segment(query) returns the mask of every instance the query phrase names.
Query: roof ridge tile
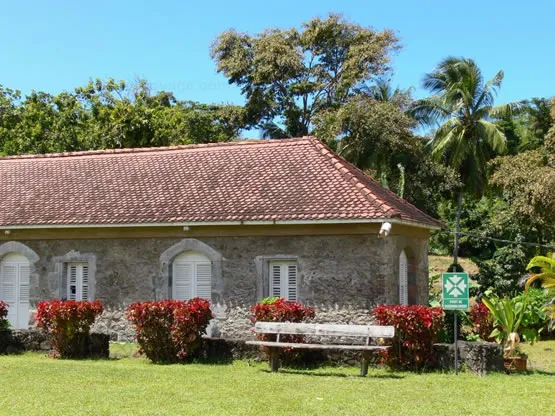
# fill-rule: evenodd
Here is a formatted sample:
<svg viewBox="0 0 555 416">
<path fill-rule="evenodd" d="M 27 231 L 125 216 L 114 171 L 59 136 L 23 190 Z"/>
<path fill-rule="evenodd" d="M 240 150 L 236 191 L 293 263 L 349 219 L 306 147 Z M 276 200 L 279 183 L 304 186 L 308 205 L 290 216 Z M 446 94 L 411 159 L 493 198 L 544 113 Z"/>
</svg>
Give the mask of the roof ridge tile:
<svg viewBox="0 0 555 416">
<path fill-rule="evenodd" d="M 46 159 L 91 156 L 118 155 L 138 153 L 156 153 L 188 150 L 211 149 L 224 148 L 230 146 L 238 147 L 243 146 L 268 145 L 286 145 L 307 142 L 308 136 L 290 138 L 280 139 L 242 139 L 226 142 L 206 143 L 186 144 L 165 146 L 147 147 L 108 149 L 101 149 L 65 152 L 37 154 L 29 154 L 0 156 L 0 161 L 7 160 Z"/>
</svg>

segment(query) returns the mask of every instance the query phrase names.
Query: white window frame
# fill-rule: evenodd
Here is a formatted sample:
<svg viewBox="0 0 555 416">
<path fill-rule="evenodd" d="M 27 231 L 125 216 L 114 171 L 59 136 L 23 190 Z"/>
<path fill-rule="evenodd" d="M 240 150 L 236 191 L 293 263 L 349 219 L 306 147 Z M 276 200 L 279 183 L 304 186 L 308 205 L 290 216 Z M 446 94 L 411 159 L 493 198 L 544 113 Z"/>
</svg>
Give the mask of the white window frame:
<svg viewBox="0 0 555 416">
<path fill-rule="evenodd" d="M 67 300 L 84 301 L 91 301 L 90 268 L 88 262 L 66 262 L 67 278 Z M 72 271 L 72 267 L 75 267 L 76 274 L 75 285 L 75 296 L 73 296 L 71 289 L 73 285 L 71 277 Z M 84 288 L 86 288 L 86 296 L 84 296 L 85 293 Z"/>
<path fill-rule="evenodd" d="M 278 296 L 290 301 L 298 301 L 299 297 L 298 282 L 298 266 L 296 260 L 273 260 L 269 262 L 269 296 L 272 297 Z M 277 275 L 275 275 L 275 271 L 279 271 L 279 287 L 275 284 Z M 294 276 L 290 275 L 292 270 L 294 270 Z M 291 288 L 291 283 L 294 282 L 294 288 Z"/>
</svg>

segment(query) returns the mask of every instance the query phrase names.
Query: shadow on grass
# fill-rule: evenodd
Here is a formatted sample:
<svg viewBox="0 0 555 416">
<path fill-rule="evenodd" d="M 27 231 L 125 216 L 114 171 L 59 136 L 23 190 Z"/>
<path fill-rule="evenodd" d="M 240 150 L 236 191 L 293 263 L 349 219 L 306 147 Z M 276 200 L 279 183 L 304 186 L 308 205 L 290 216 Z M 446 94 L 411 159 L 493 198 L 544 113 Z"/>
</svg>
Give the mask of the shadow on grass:
<svg viewBox="0 0 555 416">
<path fill-rule="evenodd" d="M 298 370 L 289 368 L 280 368 L 278 373 L 283 373 L 293 375 L 303 375 L 317 377 L 328 377 L 347 378 L 351 378 L 353 377 L 362 378 L 361 376 L 348 374 L 332 372 L 317 372 L 309 370 Z M 365 378 L 372 379 L 404 379 L 405 377 L 401 375 L 393 374 L 373 374 L 369 373 Z M 260 371 L 267 373 L 272 373 L 271 369 L 260 369 Z"/>
</svg>

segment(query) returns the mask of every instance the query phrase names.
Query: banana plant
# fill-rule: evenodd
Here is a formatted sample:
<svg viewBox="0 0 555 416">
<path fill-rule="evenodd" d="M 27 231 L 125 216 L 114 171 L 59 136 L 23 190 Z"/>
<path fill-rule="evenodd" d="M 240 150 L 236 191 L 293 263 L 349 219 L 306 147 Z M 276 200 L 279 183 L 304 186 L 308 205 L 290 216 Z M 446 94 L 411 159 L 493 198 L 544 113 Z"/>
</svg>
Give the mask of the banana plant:
<svg viewBox="0 0 555 416">
<path fill-rule="evenodd" d="M 527 270 L 538 268 L 540 269 L 540 273 L 532 274 L 531 275 L 526 282 L 525 288 L 527 292 L 533 282 L 538 281 L 542 281 L 542 287 L 551 291 L 555 289 L 555 253 L 550 257 L 542 256 L 537 256 L 532 259 L 527 266 Z M 545 310 L 549 314 L 552 324 L 555 322 L 555 295 L 546 306 Z"/>
<path fill-rule="evenodd" d="M 494 318 L 494 322 L 495 328 L 489 336 L 495 338 L 497 342 L 504 345 L 504 353 L 505 357 L 513 357 L 518 350 L 518 346 L 520 338 L 518 333 L 523 316 L 526 309 L 526 300 L 523 301 L 514 299 L 502 298 L 483 298 L 482 301 L 489 310 Z"/>
</svg>

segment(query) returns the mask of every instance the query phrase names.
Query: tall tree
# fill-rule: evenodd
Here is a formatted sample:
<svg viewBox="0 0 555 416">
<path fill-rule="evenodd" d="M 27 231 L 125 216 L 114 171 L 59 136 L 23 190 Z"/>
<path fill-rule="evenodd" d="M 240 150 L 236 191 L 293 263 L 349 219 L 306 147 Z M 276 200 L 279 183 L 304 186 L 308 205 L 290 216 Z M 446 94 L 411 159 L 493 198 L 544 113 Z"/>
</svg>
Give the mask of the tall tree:
<svg viewBox="0 0 555 416">
<path fill-rule="evenodd" d="M 499 71 L 491 80 L 485 82 L 479 68 L 472 59 L 449 57 L 439 63 L 436 69 L 424 77 L 423 86 L 433 94 L 429 97 L 415 102 L 411 112 L 418 119 L 435 126 L 439 125 L 430 144 L 433 157 L 456 170 L 459 174 L 463 184 L 458 193 L 454 251 L 453 256 L 456 264 L 458 256 L 458 243 L 463 196 L 465 190 L 474 195 L 481 195 L 487 182 L 487 161 L 497 154 L 501 154 L 507 151 L 507 140 L 501 129 L 489 120 L 495 110 L 493 106 L 495 95 L 503 81 L 503 72 Z"/>
<path fill-rule="evenodd" d="M 337 15 L 330 15 L 325 19 L 315 18 L 303 24 L 301 29 L 268 29 L 254 36 L 230 30 L 219 35 L 212 45 L 211 54 L 217 65 L 217 70 L 225 75 L 230 83 L 240 87 L 247 100 L 246 107 L 250 127 L 262 127 L 269 137 L 300 136 L 311 133 L 316 115 L 322 111 L 339 106 L 347 101 L 351 95 L 375 77 L 387 72 L 391 53 L 398 48 L 397 39 L 391 30 L 378 31 L 349 22 Z"/>
</svg>

